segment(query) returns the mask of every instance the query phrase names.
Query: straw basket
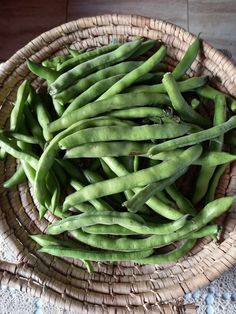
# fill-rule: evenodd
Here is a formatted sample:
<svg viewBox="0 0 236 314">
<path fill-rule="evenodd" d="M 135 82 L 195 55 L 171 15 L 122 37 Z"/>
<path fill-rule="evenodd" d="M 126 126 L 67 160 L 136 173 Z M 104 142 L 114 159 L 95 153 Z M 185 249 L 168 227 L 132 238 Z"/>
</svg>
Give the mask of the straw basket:
<svg viewBox="0 0 236 314">
<path fill-rule="evenodd" d="M 222 219 L 224 227 L 220 243 L 213 242 L 210 238 L 206 238 L 199 242 L 193 250 L 176 264 L 161 267 L 157 265 L 147 265 L 139 266 L 129 263 L 94 263 L 94 273 L 89 275 L 80 261 L 66 258 L 56 258 L 37 252 L 38 246 L 30 239 L 29 234 L 44 233 L 48 224 L 53 220 L 53 216 L 49 214 L 42 221 L 38 221 L 38 212 L 32 194 L 31 188 L 26 184 L 22 184 L 15 189 L 9 190 L 4 190 L 1 184 L 0 191 L 0 233 L 15 255 L 15 263 L 0 262 L 0 282 L 31 293 L 38 297 L 44 297 L 47 301 L 77 313 L 173 313 L 173 306 L 162 304 L 182 297 L 184 294 L 204 286 L 235 264 L 236 260 L 236 207 L 232 208 Z M 129 40 L 136 36 L 141 36 L 153 39 L 161 39 L 168 47 L 168 55 L 165 62 L 171 66 L 175 65 L 194 38 L 194 36 L 177 26 L 162 21 L 139 16 L 123 15 L 106 15 L 79 19 L 60 26 L 41 35 L 32 41 L 19 51 L 4 64 L 0 71 L 0 127 L 7 125 L 9 116 L 18 86 L 26 78 L 33 82 L 34 86 L 38 86 L 43 83 L 29 72 L 24 59 L 29 58 L 37 62 L 59 53 L 67 53 L 65 45 L 77 48 L 87 48 L 107 45 L 114 37 L 123 42 Z M 203 42 L 203 53 L 194 63 L 188 74 L 205 74 L 215 78 L 211 82 L 214 86 L 236 97 L 236 67 L 220 52 Z M 228 169 L 219 184 L 217 195 L 225 195 L 236 194 L 236 163 Z M 16 164 L 12 157 L 0 162 L 0 179 L 1 183 L 14 172 Z M 195 312 L 190 307 L 187 313 Z"/>
</svg>

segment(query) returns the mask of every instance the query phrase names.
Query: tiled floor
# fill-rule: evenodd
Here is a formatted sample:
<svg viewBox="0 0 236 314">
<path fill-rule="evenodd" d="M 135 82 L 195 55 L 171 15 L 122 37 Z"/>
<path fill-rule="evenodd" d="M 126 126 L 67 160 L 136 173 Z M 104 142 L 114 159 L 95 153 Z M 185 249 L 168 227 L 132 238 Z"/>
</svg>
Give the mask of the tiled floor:
<svg viewBox="0 0 236 314">
<path fill-rule="evenodd" d="M 2 0 L 0 7 L 0 61 L 3 61 L 10 57 L 14 52 L 36 36 L 43 32 L 63 23 L 80 17 L 108 13 L 116 13 L 137 14 L 164 19 L 181 26 L 195 33 L 202 32 L 202 37 L 205 38 L 216 47 L 230 51 L 235 60 L 236 58 L 236 0 L 202 0 L 198 1 L 194 0 L 117 0 L 49 0 L 23 0 L 19 1 L 15 0 Z"/>
</svg>

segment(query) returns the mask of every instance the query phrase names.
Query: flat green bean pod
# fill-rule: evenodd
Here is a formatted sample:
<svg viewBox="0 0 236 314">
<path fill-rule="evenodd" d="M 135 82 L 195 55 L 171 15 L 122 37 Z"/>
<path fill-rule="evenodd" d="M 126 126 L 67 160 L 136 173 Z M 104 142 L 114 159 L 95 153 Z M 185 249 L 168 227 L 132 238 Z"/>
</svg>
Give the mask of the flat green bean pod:
<svg viewBox="0 0 236 314">
<path fill-rule="evenodd" d="M 3 183 L 3 187 L 6 188 L 12 188 L 24 182 L 26 178 L 26 176 L 23 167 L 20 165 L 17 169 L 15 173 L 7 180 Z"/>
<path fill-rule="evenodd" d="M 148 205 L 152 210 L 156 212 L 160 215 L 171 220 L 176 220 L 182 217 L 182 213 L 181 213 L 177 210 L 168 204 L 167 204 L 160 199 L 160 198 L 154 196 L 149 198 L 146 201 L 146 205 Z M 129 174 L 128 170 L 118 161 L 115 158 L 105 157 L 102 160 L 116 175 L 120 176 L 124 176 Z M 136 187 L 131 190 L 127 190 L 123 192 L 125 193 L 127 200 L 127 204 L 129 201 L 129 199 L 131 199 L 136 195 L 137 195 L 141 189 Z M 143 202 L 142 206 L 138 206 L 133 208 L 129 211 L 135 212 L 140 211 L 140 212 L 144 210 L 146 208 Z"/>
<path fill-rule="evenodd" d="M 124 141 L 113 141 L 111 142 L 99 142 L 83 144 L 73 148 L 66 151 L 64 158 L 90 158 L 111 157 L 140 155 L 144 155 L 154 144 L 144 142 L 144 143 Z M 236 155 L 235 158 L 236 160 Z"/>
<path fill-rule="evenodd" d="M 188 135 L 180 137 L 175 139 L 169 140 L 163 143 L 155 145 L 154 147 L 149 150 L 148 155 L 150 158 L 159 152 L 166 151 L 175 150 L 175 149 L 199 143 L 215 138 L 223 134 L 236 127 L 236 116 L 233 116 L 228 120 L 220 125 L 212 127 L 208 129 Z"/>
<path fill-rule="evenodd" d="M 22 122 L 24 109 L 27 102 L 27 99 L 29 95 L 30 89 L 30 85 L 28 81 L 26 79 L 19 87 L 17 91 L 17 94 L 15 103 L 13 108 L 11 112 L 10 119 L 10 130 L 17 132 Z"/>
<path fill-rule="evenodd" d="M 150 72 L 154 67 L 154 66 L 162 61 L 166 54 L 167 49 L 165 46 L 161 46 L 159 50 L 141 65 L 139 67 L 128 73 L 122 78 L 112 86 L 104 93 L 97 99 L 100 100 L 111 97 L 112 96 L 121 93 L 123 90 L 131 85 L 141 77 L 146 74 Z"/>
<path fill-rule="evenodd" d="M 203 76 L 199 77 L 194 77 L 186 79 L 187 80 L 177 82 L 177 84 L 178 88 L 181 93 L 191 91 L 203 86 L 207 83 L 208 79 L 208 77 L 206 76 Z M 165 93 L 167 92 L 164 84 L 162 82 L 161 84 L 151 85 L 152 86 L 144 85 L 131 87 L 127 90 L 130 92 L 148 92 Z"/>
<path fill-rule="evenodd" d="M 142 141 L 156 139 L 167 139 L 172 138 L 183 135 L 189 132 L 191 128 L 190 126 L 185 124 L 169 123 L 159 125 L 159 124 L 136 126 L 109 126 L 90 128 L 79 131 L 72 134 L 59 141 L 59 145 L 61 149 L 69 149 L 85 143 L 113 141 L 119 141 L 117 140 L 126 141 Z"/>
<path fill-rule="evenodd" d="M 79 204 L 90 199 L 95 199 L 103 196 L 117 193 L 137 187 L 142 187 L 150 183 L 161 180 L 167 178 L 176 173 L 179 168 L 184 162 L 185 168 L 198 158 L 202 152 L 202 147 L 200 146 L 189 147 L 179 158 L 174 158 L 171 160 L 165 161 L 158 165 L 135 172 L 125 176 L 120 177 L 107 180 L 87 186 L 80 190 L 66 197 L 63 206 L 65 210 L 71 206 Z"/>
<path fill-rule="evenodd" d="M 193 123 L 202 127 L 209 127 L 212 123 L 207 119 L 203 117 L 190 106 L 181 94 L 181 93 L 178 88 L 177 82 L 175 81 L 174 76 L 170 73 L 166 73 L 164 76 L 162 81 L 169 96 L 173 107 L 177 112 L 182 119 L 187 122 Z"/>
<path fill-rule="evenodd" d="M 144 250 L 137 252 L 126 252 L 128 253 L 121 252 L 95 251 L 87 250 L 83 249 L 71 248 L 66 247 L 57 245 L 52 245 L 48 246 L 44 246 L 38 251 L 42 252 L 47 253 L 54 256 L 58 256 L 61 257 L 61 256 L 81 259 L 95 261 L 128 261 L 140 258 L 143 258 L 148 256 L 152 254 L 154 252 L 151 250 Z"/>
<path fill-rule="evenodd" d="M 186 222 L 188 215 L 186 215 L 175 221 L 170 222 L 162 224 L 149 223 L 142 219 L 142 217 L 138 215 L 133 213 L 121 212 L 116 212 L 104 211 L 99 213 L 96 211 L 89 212 L 72 216 L 59 221 L 54 222 L 50 225 L 49 225 L 47 230 L 48 234 L 54 235 L 62 233 L 66 231 L 70 231 L 98 224 L 109 225 L 113 225 L 117 224 L 128 229 L 137 233 L 144 234 L 168 234 L 177 230 L 183 227 Z"/>
<path fill-rule="evenodd" d="M 196 243 L 196 240 L 194 239 L 188 239 L 190 240 L 186 240 L 186 241 L 183 245 L 172 251 L 164 254 L 158 255 L 152 255 L 148 257 L 141 259 L 135 260 L 136 263 L 143 264 L 156 264 L 160 265 L 164 264 L 173 263 L 177 262 L 179 258 L 180 258 L 183 256 L 193 248 Z"/>
<path fill-rule="evenodd" d="M 190 238 L 192 233 L 199 230 L 214 219 L 226 211 L 235 202 L 236 198 L 233 196 L 229 196 L 227 197 L 219 198 L 208 204 L 191 220 L 185 223 L 183 227 L 177 231 L 169 234 L 163 235 L 153 235 L 148 237 L 144 239 L 132 239 L 123 237 L 121 238 L 112 239 L 106 236 L 100 235 L 96 235 L 84 233 L 81 229 L 73 231 L 71 231 L 72 236 L 78 240 L 89 245 L 99 248 L 107 250 L 127 251 L 139 251 L 144 248 L 146 249 L 151 248 L 157 248 L 162 247 L 178 240 L 189 235 Z"/>
<path fill-rule="evenodd" d="M 122 45 L 119 43 L 115 43 L 117 44 L 112 44 L 92 50 L 88 51 L 78 54 L 78 52 L 77 51 L 77 56 L 72 56 L 74 57 L 67 60 L 57 67 L 61 74 L 62 73 L 67 71 L 82 63 L 87 61 L 104 54 L 112 51 L 120 47 Z"/>
<path fill-rule="evenodd" d="M 68 113 L 64 116 L 52 122 L 49 126 L 49 131 L 54 132 L 66 128 L 80 120 L 94 117 L 116 109 L 121 109 L 134 107 L 151 106 L 165 106 L 170 104 L 168 96 L 163 94 L 151 93 L 136 93 L 134 94 L 130 93 L 125 94 L 119 94 L 107 99 L 90 103 L 78 109 Z"/>
<path fill-rule="evenodd" d="M 125 43 L 114 51 L 110 52 L 78 65 L 73 68 L 65 73 L 59 76 L 50 86 L 49 93 L 53 95 L 65 89 L 72 84 L 77 80 L 91 73 L 104 68 L 111 65 L 118 63 L 130 57 L 140 46 L 143 40 L 141 38 L 134 41 Z"/>
<path fill-rule="evenodd" d="M 65 103 L 72 102 L 75 97 L 76 97 L 85 91 L 90 87 L 98 82 L 99 82 L 107 78 L 121 74 L 127 73 L 131 71 L 144 62 L 140 61 L 126 61 L 103 69 L 91 74 L 86 77 L 79 80 L 75 83 L 63 91 L 54 95 L 54 99 L 57 99 L 61 105 L 64 105 Z"/>
</svg>

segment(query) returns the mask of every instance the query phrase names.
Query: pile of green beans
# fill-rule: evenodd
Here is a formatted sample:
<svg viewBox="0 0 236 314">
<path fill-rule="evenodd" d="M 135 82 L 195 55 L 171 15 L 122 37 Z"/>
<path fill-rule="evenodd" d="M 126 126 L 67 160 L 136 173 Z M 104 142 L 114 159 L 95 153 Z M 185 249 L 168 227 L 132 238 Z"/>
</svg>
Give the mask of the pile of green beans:
<svg viewBox="0 0 236 314">
<path fill-rule="evenodd" d="M 17 159 L 17 168 L 14 174 L 3 183 L 4 189 L 14 188 L 28 180 L 33 190 L 38 206 L 39 218 L 43 220 L 45 215 L 54 215 L 58 219 L 48 226 L 46 234 L 32 235 L 32 239 L 41 247 L 40 252 L 58 256 L 77 258 L 83 261 L 88 270 L 92 271 L 91 261 L 132 261 L 136 263 L 158 264 L 173 263 L 192 249 L 198 239 L 207 236 L 216 239 L 221 228 L 212 221 L 228 210 L 236 199 L 234 195 L 215 199 L 218 183 L 225 170 L 236 158 L 234 153 L 236 118 L 233 114 L 236 101 L 232 97 L 208 85 L 208 76 L 188 77 L 188 71 L 201 49 L 199 35 L 187 50 L 183 58 L 173 70 L 164 63 L 168 48 L 156 41 L 139 38 L 123 44 L 117 43 L 87 51 L 68 48 L 68 54 L 56 56 L 39 64 L 27 59 L 28 70 L 46 81 L 47 88 L 36 91 L 27 79 L 19 86 L 10 118 L 10 129 L 0 130 L 0 156 L 2 160 L 10 155 Z M 158 248 L 167 246 L 177 241 L 184 242 L 176 249 L 165 254 L 158 253 Z M 205 101 L 212 103 L 213 115 L 202 116 Z M 188 193 L 183 189 L 186 179 L 190 187 Z M 151 56 L 144 61 L 147 52 Z"/>
</svg>

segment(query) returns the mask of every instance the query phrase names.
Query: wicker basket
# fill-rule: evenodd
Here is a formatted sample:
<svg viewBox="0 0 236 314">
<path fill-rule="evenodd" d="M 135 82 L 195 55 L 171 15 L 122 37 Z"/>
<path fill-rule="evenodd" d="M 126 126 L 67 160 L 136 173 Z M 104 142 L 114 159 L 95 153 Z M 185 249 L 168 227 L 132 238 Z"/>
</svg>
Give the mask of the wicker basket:
<svg viewBox="0 0 236 314">
<path fill-rule="evenodd" d="M 80 261 L 64 258 L 56 258 L 37 252 L 38 246 L 29 238 L 30 234 L 44 232 L 49 221 L 53 221 L 53 216 L 49 214 L 42 221 L 38 221 L 38 212 L 32 196 L 30 187 L 26 184 L 22 184 L 16 189 L 7 191 L 0 186 L 0 232 L 14 253 L 16 259 L 15 263 L 0 262 L 0 282 L 27 291 L 38 297 L 43 297 L 48 301 L 76 313 L 174 313 L 173 307 L 161 303 L 182 297 L 184 294 L 204 286 L 235 264 L 236 258 L 236 232 L 235 225 L 236 219 L 235 206 L 224 218 L 224 230 L 221 243 L 216 243 L 207 238 L 200 241 L 190 254 L 176 264 L 163 267 L 156 265 L 150 265 L 138 266 L 131 263 L 94 263 L 95 272 L 89 275 Z M 38 62 L 58 53 L 66 52 L 66 45 L 77 48 L 84 48 L 107 45 L 113 37 L 125 42 L 136 35 L 154 39 L 161 39 L 168 47 L 168 55 L 165 61 L 171 66 L 175 65 L 195 37 L 181 28 L 163 21 L 138 16 L 118 15 L 105 15 L 80 19 L 63 25 L 45 33 L 33 40 L 8 60 L 0 70 L 0 127 L 4 127 L 8 123 L 8 119 L 16 94 L 17 88 L 23 79 L 27 78 L 36 86 L 43 83 L 30 74 L 25 62 L 26 57 Z M 188 74 L 206 74 L 214 77 L 212 84 L 236 97 L 236 68 L 224 55 L 204 42 L 203 47 L 203 53 L 194 63 Z M 236 165 L 232 165 L 221 180 L 218 190 L 218 195 L 226 195 L 235 193 L 236 187 L 235 181 Z M 8 158 L 4 161 L 0 161 L 0 179 L 1 183 L 14 172 L 16 165 L 12 158 Z M 190 307 L 188 313 L 193 313 L 194 309 Z"/>
</svg>

